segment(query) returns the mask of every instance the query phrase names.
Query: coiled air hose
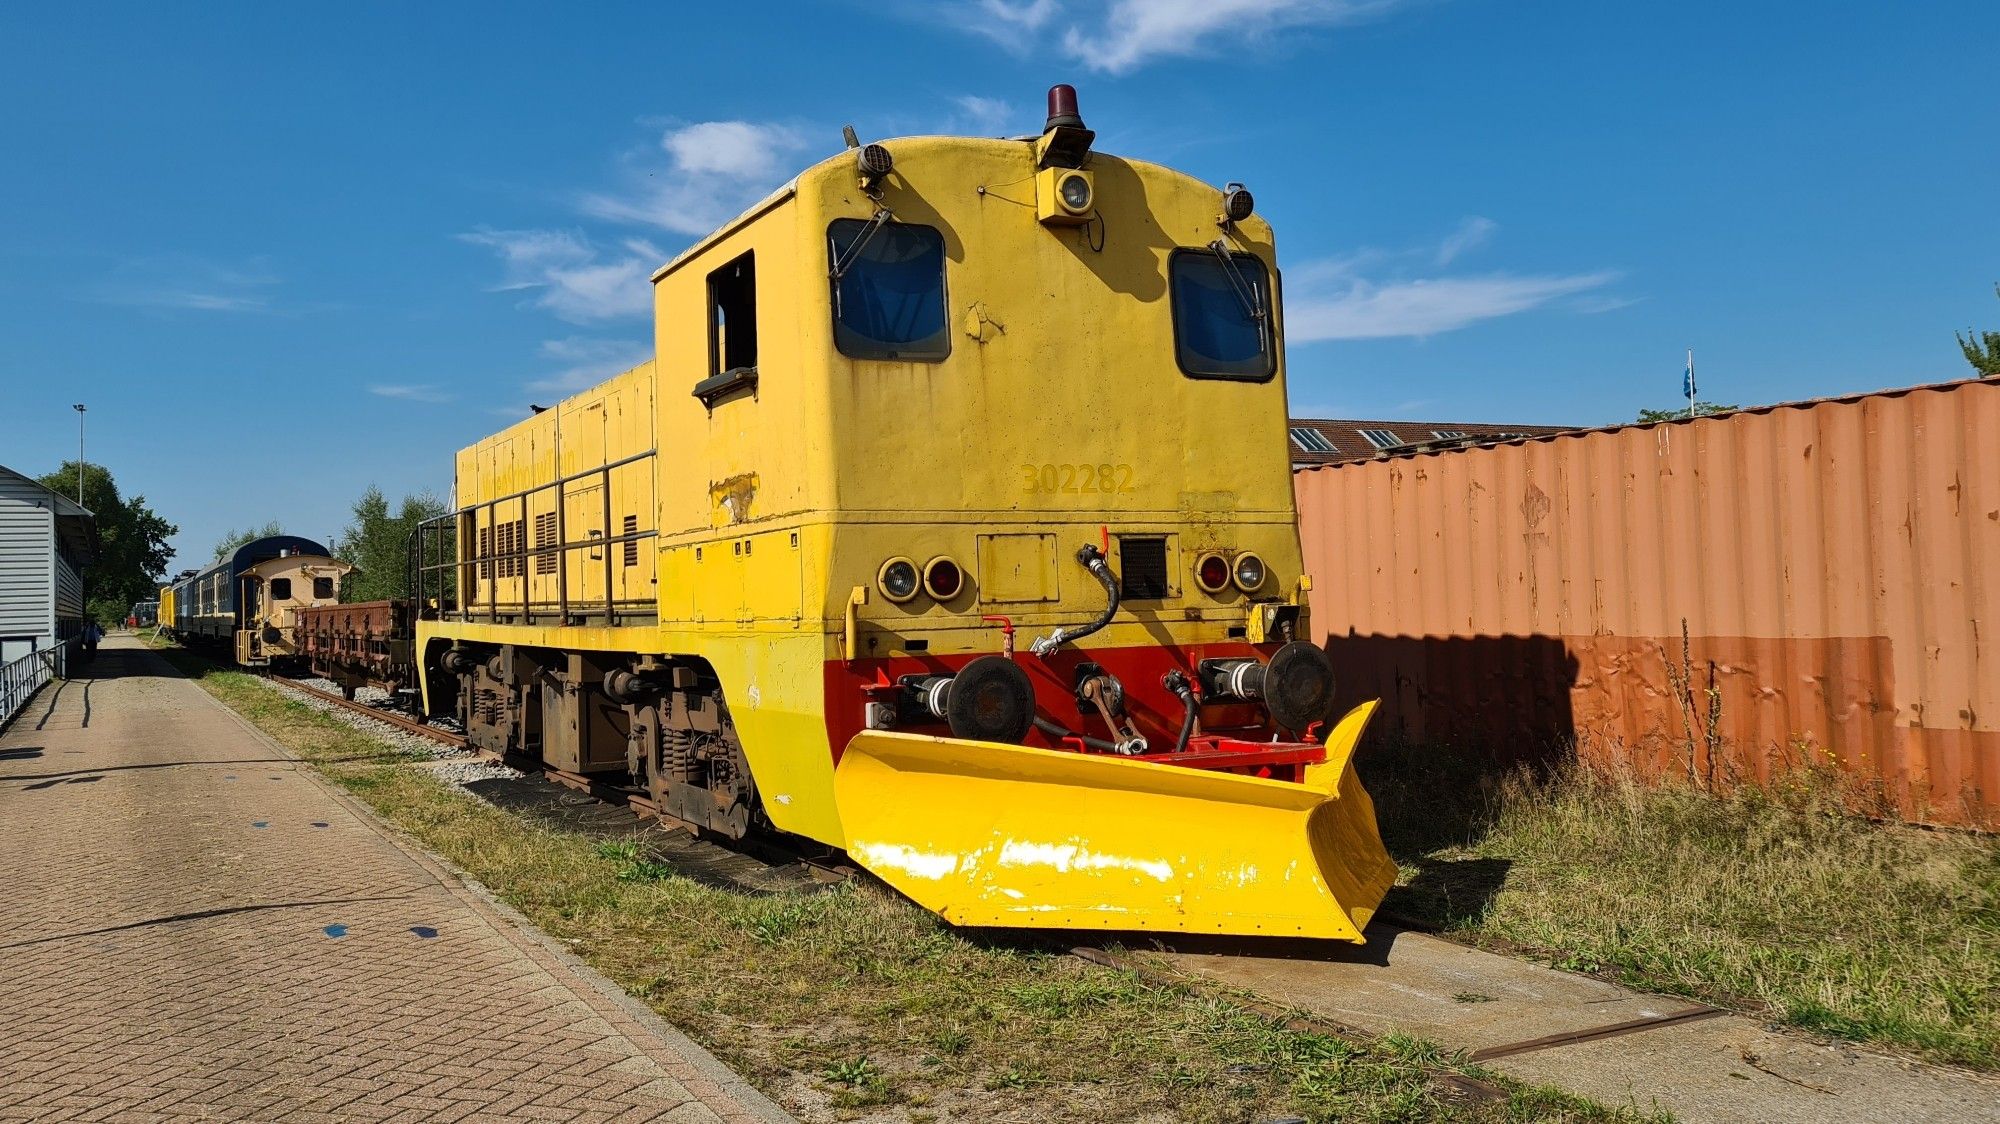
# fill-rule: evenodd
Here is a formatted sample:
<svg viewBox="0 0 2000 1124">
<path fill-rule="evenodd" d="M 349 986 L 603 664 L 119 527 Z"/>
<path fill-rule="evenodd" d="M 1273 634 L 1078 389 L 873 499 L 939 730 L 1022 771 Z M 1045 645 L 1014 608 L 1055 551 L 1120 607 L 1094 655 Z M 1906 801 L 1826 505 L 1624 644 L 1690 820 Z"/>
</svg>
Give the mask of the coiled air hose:
<svg viewBox="0 0 2000 1124">
<path fill-rule="evenodd" d="M 1047 635 L 1032 641 L 1031 648 L 1037 657 L 1046 658 L 1065 644 L 1103 629 L 1110 623 L 1120 604 L 1117 578 L 1111 571 L 1102 551 L 1095 544 L 1086 544 L 1077 551 L 1076 558 L 1103 586 L 1107 595 L 1107 605 L 1097 618 L 1081 627 L 1059 627 Z"/>
</svg>

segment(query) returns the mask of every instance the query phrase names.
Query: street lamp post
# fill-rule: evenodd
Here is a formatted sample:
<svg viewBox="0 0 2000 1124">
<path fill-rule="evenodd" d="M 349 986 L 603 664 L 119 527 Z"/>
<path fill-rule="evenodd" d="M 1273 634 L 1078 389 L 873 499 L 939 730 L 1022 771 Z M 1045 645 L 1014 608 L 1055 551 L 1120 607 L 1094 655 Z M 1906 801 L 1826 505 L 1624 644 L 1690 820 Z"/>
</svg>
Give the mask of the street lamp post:
<svg viewBox="0 0 2000 1124">
<path fill-rule="evenodd" d="M 77 403 L 72 407 L 79 413 L 79 458 L 78 471 L 77 502 L 81 507 L 84 503 L 84 425 L 86 408 L 85 404 Z"/>
</svg>

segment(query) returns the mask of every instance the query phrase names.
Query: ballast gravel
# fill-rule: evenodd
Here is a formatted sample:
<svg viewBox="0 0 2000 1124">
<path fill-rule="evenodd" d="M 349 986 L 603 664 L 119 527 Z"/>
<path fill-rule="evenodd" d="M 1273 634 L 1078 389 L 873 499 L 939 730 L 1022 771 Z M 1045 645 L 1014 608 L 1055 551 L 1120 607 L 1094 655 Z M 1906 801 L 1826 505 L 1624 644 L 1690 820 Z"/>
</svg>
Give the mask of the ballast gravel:
<svg viewBox="0 0 2000 1124">
<path fill-rule="evenodd" d="M 436 763 L 431 770 L 444 782 L 463 789 L 475 782 L 523 777 L 520 771 L 482 758 L 465 749 L 444 744 L 337 705 L 283 681 L 272 679 L 272 683 L 281 691 L 315 710 L 328 715 L 378 739 L 394 750 L 422 762 Z M 370 705 L 379 705 L 391 699 L 388 692 L 372 688 L 360 688 L 355 701 Z M 302 684 L 333 693 L 339 692 L 338 684 L 322 679 L 302 679 Z"/>
</svg>

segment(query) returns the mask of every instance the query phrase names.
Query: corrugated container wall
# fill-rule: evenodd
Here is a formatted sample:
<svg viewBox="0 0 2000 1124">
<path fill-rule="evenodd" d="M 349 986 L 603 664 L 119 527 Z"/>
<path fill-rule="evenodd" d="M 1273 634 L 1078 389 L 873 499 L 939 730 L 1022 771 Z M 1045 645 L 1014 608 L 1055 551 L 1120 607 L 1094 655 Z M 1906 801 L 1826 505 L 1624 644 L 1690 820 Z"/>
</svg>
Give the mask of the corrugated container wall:
<svg viewBox="0 0 2000 1124">
<path fill-rule="evenodd" d="M 1989 379 L 1301 471 L 1295 478 L 1316 622 L 1347 696 L 1385 699 L 1379 726 L 1419 741 L 1474 743 L 1518 759 L 1574 747 L 1587 758 L 1724 783 L 1736 778 L 1767 780 L 1805 763 L 1837 767 L 1906 816 L 1927 822 L 1991 826 L 2000 815 L 2000 671 L 1993 653 L 2000 603 L 2000 383 Z"/>
</svg>

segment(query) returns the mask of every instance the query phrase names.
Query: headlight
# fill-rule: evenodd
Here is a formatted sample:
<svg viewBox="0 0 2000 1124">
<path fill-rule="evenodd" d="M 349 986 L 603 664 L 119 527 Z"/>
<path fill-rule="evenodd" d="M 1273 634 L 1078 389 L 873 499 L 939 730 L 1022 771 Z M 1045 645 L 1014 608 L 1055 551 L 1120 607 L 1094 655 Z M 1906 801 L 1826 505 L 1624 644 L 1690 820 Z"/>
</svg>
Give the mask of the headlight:
<svg viewBox="0 0 2000 1124">
<path fill-rule="evenodd" d="M 1224 215 L 1230 222 L 1240 222 L 1250 217 L 1254 210 L 1254 197 L 1242 184 L 1232 182 L 1226 186 L 1223 196 Z"/>
<path fill-rule="evenodd" d="M 1239 589 L 1247 593 L 1257 591 L 1265 582 L 1267 575 L 1264 563 L 1257 554 L 1246 552 L 1237 556 L 1234 567 L 1234 580 Z"/>
<path fill-rule="evenodd" d="M 885 597 L 893 603 L 905 603 L 915 597 L 920 587 L 919 573 L 914 563 L 906 557 L 894 557 L 885 562 L 878 572 L 878 586 Z"/>
<path fill-rule="evenodd" d="M 1059 194 L 1063 206 L 1072 213 L 1081 213 L 1089 208 L 1091 201 L 1091 186 L 1087 178 L 1081 175 L 1071 175 L 1063 178 L 1059 185 Z"/>
<path fill-rule="evenodd" d="M 940 556 L 927 563 L 924 570 L 924 589 L 935 599 L 941 602 L 949 601 L 961 591 L 963 585 L 962 570 L 951 558 Z"/>
<path fill-rule="evenodd" d="M 1212 552 L 1202 555 L 1197 563 L 1196 570 L 1197 583 L 1204 591 L 1212 594 L 1221 592 L 1226 589 L 1231 579 L 1231 570 L 1227 561 L 1221 554 Z"/>
</svg>

